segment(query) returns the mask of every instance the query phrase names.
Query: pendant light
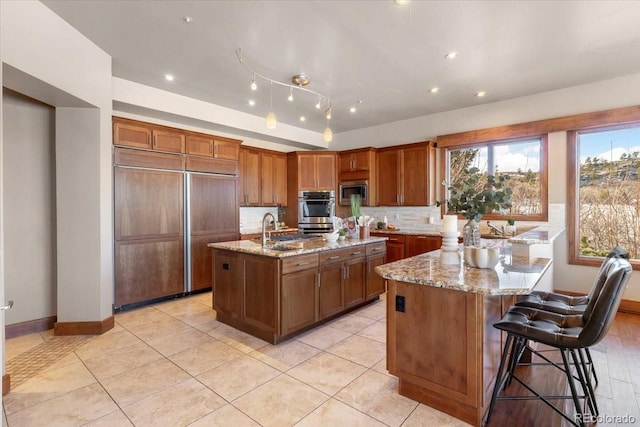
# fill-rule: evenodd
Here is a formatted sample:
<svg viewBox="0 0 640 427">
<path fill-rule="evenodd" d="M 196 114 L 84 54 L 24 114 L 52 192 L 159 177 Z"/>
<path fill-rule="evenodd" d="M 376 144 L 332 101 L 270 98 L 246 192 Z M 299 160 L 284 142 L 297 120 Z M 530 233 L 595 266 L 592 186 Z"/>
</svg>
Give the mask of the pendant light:
<svg viewBox="0 0 640 427">
<path fill-rule="evenodd" d="M 266 124 L 268 129 L 275 129 L 277 124 L 277 121 L 276 116 L 273 112 L 272 103 L 272 83 L 270 83 L 270 111 L 267 115 L 266 120 Z"/>
<path fill-rule="evenodd" d="M 333 137 L 331 129 L 327 126 L 324 131 L 323 134 L 323 138 L 324 142 L 328 142 L 326 143 L 332 142 Z"/>
</svg>

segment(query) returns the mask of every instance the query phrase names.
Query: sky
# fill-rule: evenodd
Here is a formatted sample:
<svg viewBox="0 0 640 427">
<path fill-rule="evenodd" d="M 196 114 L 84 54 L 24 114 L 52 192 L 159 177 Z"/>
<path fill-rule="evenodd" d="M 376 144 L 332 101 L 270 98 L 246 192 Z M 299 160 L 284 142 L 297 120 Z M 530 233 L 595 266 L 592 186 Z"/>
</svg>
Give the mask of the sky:
<svg viewBox="0 0 640 427">
<path fill-rule="evenodd" d="M 630 154 L 636 151 L 640 152 L 640 126 L 634 128 L 584 134 L 580 134 L 579 139 L 579 147 L 580 163 L 583 164 L 587 157 L 597 157 L 603 160 L 611 161 L 620 159 L 620 156 L 624 153 Z"/>
<path fill-rule="evenodd" d="M 540 144 L 538 139 L 534 141 L 526 141 L 494 146 L 494 154 L 495 162 L 500 172 L 517 172 L 519 168 L 523 172 L 530 170 L 534 172 L 538 172 L 540 168 Z M 482 171 L 486 170 L 487 162 L 487 148 L 482 148 L 477 155 L 475 164 L 471 165 L 477 167 Z"/>
</svg>

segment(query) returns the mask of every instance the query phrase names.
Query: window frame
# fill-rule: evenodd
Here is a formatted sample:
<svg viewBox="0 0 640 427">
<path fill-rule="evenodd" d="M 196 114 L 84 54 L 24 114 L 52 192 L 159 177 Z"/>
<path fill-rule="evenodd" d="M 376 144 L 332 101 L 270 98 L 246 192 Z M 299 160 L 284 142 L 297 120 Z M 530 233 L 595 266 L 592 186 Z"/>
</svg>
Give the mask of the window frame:
<svg viewBox="0 0 640 427">
<path fill-rule="evenodd" d="M 445 181 L 449 181 L 450 161 L 450 152 L 458 150 L 471 149 L 508 144 L 540 139 L 540 197 L 541 213 L 532 215 L 514 214 L 510 216 L 516 221 L 520 221 L 524 222 L 529 221 L 548 221 L 548 214 L 549 210 L 548 201 L 548 133 L 511 138 L 491 140 L 466 144 L 458 144 L 445 147 L 442 175 Z M 509 217 L 503 214 L 497 213 L 484 214 L 482 220 L 507 220 Z M 441 191 L 441 200 L 445 200 L 448 196 L 448 191 L 443 184 Z M 459 218 L 464 219 L 463 214 L 457 214 Z M 446 213 L 443 205 L 443 214 Z"/>
<path fill-rule="evenodd" d="M 567 175 L 568 179 L 567 188 L 567 210 L 566 214 L 567 218 L 568 252 L 568 263 L 574 265 L 592 266 L 595 267 L 600 266 L 604 257 L 596 256 L 580 255 L 580 228 L 579 213 L 578 209 L 579 205 L 579 171 L 580 167 L 579 160 L 579 152 L 578 136 L 582 133 L 588 133 L 631 128 L 636 127 L 640 127 L 640 121 L 635 122 L 613 123 L 608 125 L 594 126 L 590 126 L 579 129 L 573 130 L 567 132 Z M 640 270 L 640 259 L 631 259 L 630 262 L 634 270 Z"/>
</svg>

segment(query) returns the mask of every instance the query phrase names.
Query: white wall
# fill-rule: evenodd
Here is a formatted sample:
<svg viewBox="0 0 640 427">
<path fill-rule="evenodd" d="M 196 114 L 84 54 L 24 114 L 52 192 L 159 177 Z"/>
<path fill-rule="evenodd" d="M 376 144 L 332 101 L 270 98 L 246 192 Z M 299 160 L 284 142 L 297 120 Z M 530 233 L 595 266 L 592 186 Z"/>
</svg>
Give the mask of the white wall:
<svg viewBox="0 0 640 427">
<path fill-rule="evenodd" d="M 4 240 L 5 252 L 5 299 L 20 302 L 6 312 L 5 324 L 12 324 L 56 315 L 56 226 L 55 203 L 54 108 L 4 90 L 3 97 L 3 143 L 2 178 L 5 185 L 2 193 L 5 221 L 9 226 L 5 228 Z"/>
<path fill-rule="evenodd" d="M 0 6 L 0 25 L 1 61 L 3 66 L 2 85 L 56 107 L 56 147 L 58 151 L 57 180 L 58 220 L 63 213 L 64 217 L 58 224 L 58 322 L 103 320 L 112 314 L 113 290 L 113 240 L 111 146 L 111 58 L 94 44 L 40 2 L 32 1 L 1 1 Z M 12 225 L 4 223 L 5 229 Z M 76 111 L 81 106 L 85 111 Z"/>
</svg>

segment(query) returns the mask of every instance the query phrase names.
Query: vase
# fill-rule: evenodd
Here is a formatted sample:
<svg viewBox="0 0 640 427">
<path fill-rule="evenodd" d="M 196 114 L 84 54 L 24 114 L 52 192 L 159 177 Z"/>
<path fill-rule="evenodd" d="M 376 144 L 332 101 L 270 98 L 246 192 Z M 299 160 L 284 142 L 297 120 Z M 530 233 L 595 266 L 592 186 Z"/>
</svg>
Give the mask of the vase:
<svg viewBox="0 0 640 427">
<path fill-rule="evenodd" d="M 474 219 L 470 219 L 463 227 L 463 246 L 480 246 L 480 228 L 478 224 Z"/>
</svg>

